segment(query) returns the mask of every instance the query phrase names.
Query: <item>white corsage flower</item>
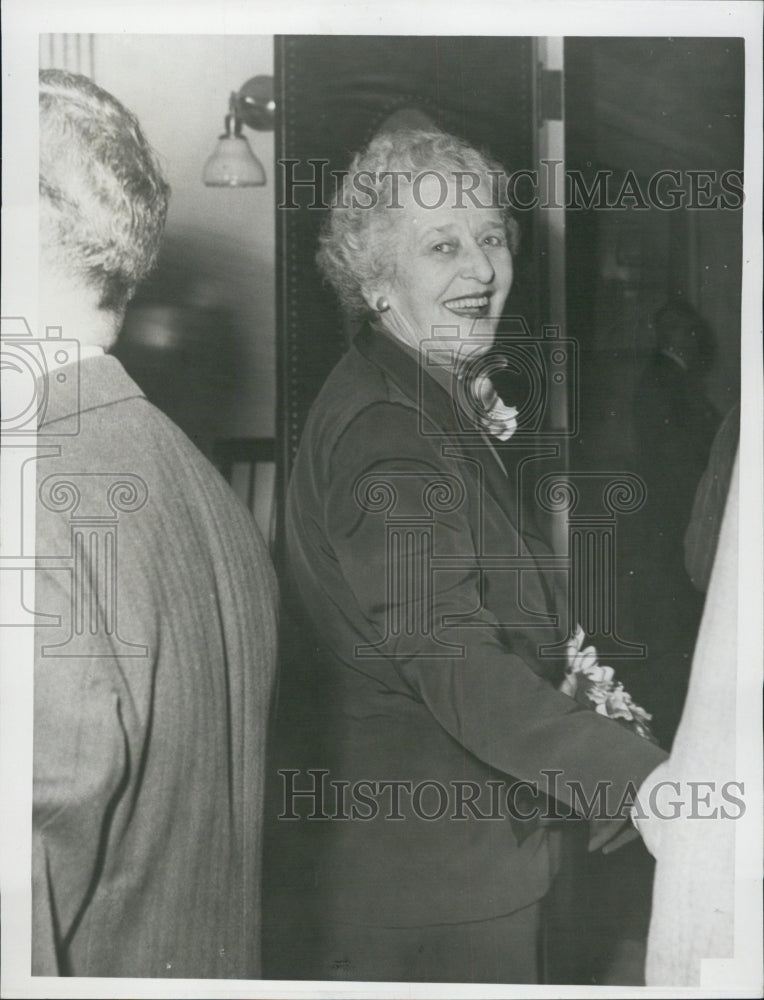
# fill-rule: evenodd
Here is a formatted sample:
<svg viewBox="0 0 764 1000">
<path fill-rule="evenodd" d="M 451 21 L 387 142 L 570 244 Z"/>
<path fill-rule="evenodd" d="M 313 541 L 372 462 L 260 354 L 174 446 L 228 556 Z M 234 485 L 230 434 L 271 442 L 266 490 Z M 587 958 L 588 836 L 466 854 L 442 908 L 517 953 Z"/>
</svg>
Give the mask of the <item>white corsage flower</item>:
<svg viewBox="0 0 764 1000">
<path fill-rule="evenodd" d="M 648 725 L 651 715 L 634 702 L 621 683 L 615 681 L 613 668 L 597 663 L 597 652 L 594 646 L 583 647 L 585 635 L 579 624 L 567 645 L 567 664 L 565 674 L 560 690 L 580 703 L 594 709 L 597 713 L 620 722 L 642 737 L 656 742 Z"/>
<path fill-rule="evenodd" d="M 487 375 L 481 374 L 474 379 L 474 390 L 480 405 L 479 421 L 484 430 L 490 435 L 504 442 L 510 439 L 517 429 L 518 423 L 518 411 L 516 407 L 507 406 L 498 394 L 490 379 Z"/>
</svg>

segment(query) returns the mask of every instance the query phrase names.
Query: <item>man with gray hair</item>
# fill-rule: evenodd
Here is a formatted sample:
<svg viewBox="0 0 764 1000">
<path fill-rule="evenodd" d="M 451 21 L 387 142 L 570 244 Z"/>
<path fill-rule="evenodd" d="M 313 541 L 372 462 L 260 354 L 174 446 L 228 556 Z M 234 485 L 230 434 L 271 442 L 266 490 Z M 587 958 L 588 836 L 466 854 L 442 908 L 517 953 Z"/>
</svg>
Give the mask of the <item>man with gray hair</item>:
<svg viewBox="0 0 764 1000">
<path fill-rule="evenodd" d="M 78 348 L 48 351 L 38 430 L 37 555 L 34 720 L 33 910 L 32 972 L 36 975 L 253 978 L 260 975 L 260 857 L 266 728 L 275 668 L 276 589 L 270 560 L 250 514 L 184 434 L 148 401 L 109 350 L 115 342 L 129 300 L 156 260 L 167 209 L 168 185 L 135 117 L 110 95 L 82 76 L 53 69 L 40 73 L 40 325 Z"/>
</svg>

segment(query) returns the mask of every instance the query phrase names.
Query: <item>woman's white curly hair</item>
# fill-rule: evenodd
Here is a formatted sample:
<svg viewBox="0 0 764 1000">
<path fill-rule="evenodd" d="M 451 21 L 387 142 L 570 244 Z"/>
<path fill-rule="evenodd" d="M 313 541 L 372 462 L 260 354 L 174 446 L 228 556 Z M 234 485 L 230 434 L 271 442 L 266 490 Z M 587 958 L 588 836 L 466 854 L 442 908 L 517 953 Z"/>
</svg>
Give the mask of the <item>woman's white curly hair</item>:
<svg viewBox="0 0 764 1000">
<path fill-rule="evenodd" d="M 356 320 L 372 313 L 361 291 L 393 277 L 395 261 L 395 224 L 401 214 L 400 201 L 396 209 L 390 173 L 410 173 L 413 177 L 434 171 L 447 180 L 456 174 L 475 176 L 491 189 L 503 216 L 510 251 L 516 253 L 519 243 L 519 227 L 510 210 L 506 195 L 508 177 L 503 167 L 455 136 L 433 129 L 402 129 L 377 135 L 366 148 L 354 157 L 322 230 L 317 262 L 324 277 L 331 284 L 345 309 Z M 469 204 L 469 191 L 476 187 L 463 185 L 464 203 Z"/>
<path fill-rule="evenodd" d="M 138 284 L 154 266 L 162 237 L 170 192 L 156 155 L 145 138 L 136 117 L 117 100 L 86 77 L 61 70 L 43 70 L 39 76 L 40 151 L 39 179 L 41 248 L 58 268 L 97 292 L 100 309 L 122 312 Z"/>
</svg>

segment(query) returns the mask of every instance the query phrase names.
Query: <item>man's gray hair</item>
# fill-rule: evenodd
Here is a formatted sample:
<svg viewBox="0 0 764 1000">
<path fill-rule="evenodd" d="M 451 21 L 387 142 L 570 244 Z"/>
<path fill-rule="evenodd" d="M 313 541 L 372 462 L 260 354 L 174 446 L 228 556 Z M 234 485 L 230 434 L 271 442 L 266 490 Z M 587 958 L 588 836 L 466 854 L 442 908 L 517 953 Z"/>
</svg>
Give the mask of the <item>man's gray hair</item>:
<svg viewBox="0 0 764 1000">
<path fill-rule="evenodd" d="M 166 219 L 169 189 L 156 155 L 146 139 L 135 116 L 117 100 L 86 77 L 60 70 L 43 70 L 39 76 L 40 154 L 39 175 L 41 250 L 61 273 L 70 275 L 98 293 L 99 308 L 118 313 L 124 309 L 139 283 L 155 265 Z"/>
</svg>

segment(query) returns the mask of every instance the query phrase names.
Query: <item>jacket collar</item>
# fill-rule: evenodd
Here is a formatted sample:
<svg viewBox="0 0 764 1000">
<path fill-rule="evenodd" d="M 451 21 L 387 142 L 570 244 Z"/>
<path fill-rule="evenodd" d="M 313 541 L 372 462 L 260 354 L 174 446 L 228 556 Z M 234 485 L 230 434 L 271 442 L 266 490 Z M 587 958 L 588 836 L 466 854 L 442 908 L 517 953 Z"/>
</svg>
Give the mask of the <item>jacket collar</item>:
<svg viewBox="0 0 764 1000">
<path fill-rule="evenodd" d="M 369 361 L 382 370 L 425 417 L 447 434 L 476 441 L 480 439 L 480 429 L 470 421 L 452 391 L 452 376 L 442 367 L 427 367 L 413 350 L 367 324 L 361 329 L 354 342 L 355 347 Z"/>
<path fill-rule="evenodd" d="M 363 356 L 382 370 L 412 402 L 425 418 L 439 428 L 450 447 L 454 447 L 465 456 L 479 461 L 484 473 L 486 486 L 514 523 L 518 517 L 516 491 L 511 488 L 504 465 L 488 437 L 472 422 L 447 386 L 452 385 L 451 378 L 443 368 L 433 368 L 432 373 L 421 364 L 414 351 L 405 347 L 390 337 L 366 325 L 361 329 L 353 344 Z"/>
<path fill-rule="evenodd" d="M 144 393 L 130 377 L 117 359 L 109 354 L 87 358 L 55 369 L 38 382 L 39 398 L 44 400 L 44 406 L 40 407 L 39 427 L 41 431 L 51 423 L 73 417 L 80 413 L 131 398 L 144 397 Z"/>
</svg>

